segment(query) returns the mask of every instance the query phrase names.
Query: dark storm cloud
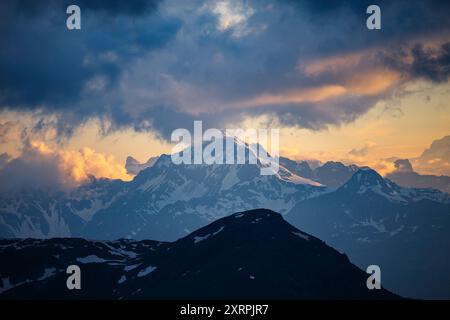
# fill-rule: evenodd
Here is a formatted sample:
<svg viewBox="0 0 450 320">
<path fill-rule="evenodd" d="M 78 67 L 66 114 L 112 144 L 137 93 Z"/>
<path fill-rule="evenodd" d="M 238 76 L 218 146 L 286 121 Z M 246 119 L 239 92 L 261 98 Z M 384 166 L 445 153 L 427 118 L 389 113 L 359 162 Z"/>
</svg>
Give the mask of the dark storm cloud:
<svg viewBox="0 0 450 320">
<path fill-rule="evenodd" d="M 105 82 L 97 84 L 103 89 L 110 89 L 114 88 L 121 73 L 128 64 L 145 51 L 161 47 L 177 33 L 178 21 L 164 19 L 155 14 L 157 7 L 157 1 L 48 1 L 1 1 L 0 6 L 2 17 L 0 63 L 0 104 L 4 107 L 27 109 L 43 108 L 53 110 L 76 108 L 80 101 L 82 95 L 90 81 L 95 90 L 96 75 Z M 82 16 L 82 30 L 68 31 L 65 25 L 67 16 L 65 10 L 68 3 L 80 5 Z M 98 110 L 83 110 L 85 116 L 102 111 L 102 106 L 97 106 Z"/>
<path fill-rule="evenodd" d="M 329 22 L 325 20 L 336 18 L 340 13 L 344 13 L 349 20 L 354 19 L 358 20 L 358 22 L 366 22 L 367 15 L 364 15 L 369 5 L 377 5 L 381 8 L 382 20 L 382 28 L 388 30 L 389 34 L 382 35 L 385 38 L 400 35 L 413 35 L 441 29 L 449 26 L 450 22 L 446 18 L 447 14 L 450 9 L 450 2 L 445 0 L 430 0 L 426 1 L 418 0 L 380 0 L 376 1 L 370 0 L 318 0 L 314 1 L 304 0 L 282 0 L 281 2 L 289 3 L 301 10 L 308 12 L 311 21 L 325 22 Z M 381 33 L 373 33 L 378 35 Z M 365 28 L 365 23 L 362 28 Z"/>
<path fill-rule="evenodd" d="M 79 6 L 86 10 L 94 12 L 103 12 L 114 16 L 121 15 L 139 16 L 148 13 L 157 9 L 157 6 L 160 0 L 135 0 L 131 1 L 115 0 L 45 0 L 41 1 L 31 0 L 3 0 L 1 6 L 2 12 L 11 14 L 9 15 L 10 21 L 15 17 L 22 15 L 34 16 L 46 11 L 50 8 L 53 8 L 64 11 L 70 5 L 74 4 Z M 3 17 L 8 19 L 8 15 L 4 14 Z"/>
<path fill-rule="evenodd" d="M 235 1 L 225 9 L 213 1 L 106 1 L 92 0 L 72 1 L 82 9 L 82 31 L 68 31 L 65 27 L 65 8 L 69 1 L 43 1 L 0 1 L 0 35 L 2 40 L 0 54 L 0 108 L 37 111 L 46 114 L 57 114 L 55 125 L 60 132 L 70 133 L 75 126 L 92 117 L 111 122 L 109 129 L 132 127 L 136 130 L 155 130 L 164 138 L 169 137 L 172 130 L 181 127 L 191 128 L 193 120 L 203 120 L 206 126 L 219 126 L 249 115 L 271 114 L 286 125 L 295 125 L 319 130 L 330 124 L 339 124 L 351 121 L 368 111 L 380 99 L 389 98 L 391 89 L 375 94 L 351 94 L 323 101 L 291 102 L 250 107 L 241 102 L 266 94 L 282 95 L 290 91 L 339 84 L 354 74 L 363 74 L 378 66 L 406 74 L 408 79 L 423 78 L 435 81 L 448 81 L 448 44 L 432 53 L 420 45 L 422 40 L 450 35 L 449 1 L 376 1 L 382 10 L 382 31 L 369 31 L 366 27 L 366 9 L 373 1 L 263 1 Z M 329 57 L 351 54 L 355 52 L 370 52 L 374 54 L 349 70 L 310 75 L 298 66 Z M 403 53 L 410 51 L 415 60 L 405 65 Z"/>
<path fill-rule="evenodd" d="M 174 128 L 185 128 L 189 130 L 193 130 L 193 123 L 196 119 L 191 115 L 181 112 L 175 108 L 171 108 L 166 106 L 156 107 L 150 109 L 144 113 L 144 118 L 153 119 L 151 123 L 150 127 L 135 125 L 135 130 L 140 131 L 151 129 L 153 129 L 157 131 L 163 139 L 169 140 L 172 132 Z M 206 117 L 202 117 L 202 119 L 205 123 L 208 127 Z"/>
<path fill-rule="evenodd" d="M 420 44 L 415 45 L 413 48 L 392 54 L 384 57 L 385 63 L 392 68 L 399 71 L 406 76 L 410 78 L 423 78 L 435 82 L 447 82 L 450 76 L 450 42 L 448 42 L 435 49 L 426 49 Z"/>
<path fill-rule="evenodd" d="M 327 25 L 333 25 L 333 30 L 327 34 L 315 34 L 319 50 L 318 55 L 323 55 L 347 52 L 353 50 L 357 50 L 379 45 L 386 47 L 395 46 L 420 36 L 425 36 L 436 33 L 448 32 L 450 28 L 450 20 L 447 15 L 450 10 L 450 1 L 436 0 L 425 1 L 421 0 L 398 1 L 392 0 L 336 0 L 332 1 L 322 0 L 315 1 L 303 0 L 282 0 L 281 2 L 290 4 L 295 7 L 301 12 L 306 12 L 308 21 L 313 25 L 321 27 L 325 30 Z M 381 8 L 382 26 L 382 32 L 369 32 L 366 27 L 366 20 L 368 16 L 365 11 L 369 5 L 377 5 Z M 320 38 L 328 40 L 322 42 Z"/>
<path fill-rule="evenodd" d="M 271 114 L 277 117 L 281 124 L 287 126 L 298 126 L 309 129 L 316 130 L 325 129 L 327 124 L 337 124 L 350 122 L 356 119 L 359 115 L 363 114 L 371 108 L 375 102 L 379 100 L 380 96 L 364 97 L 353 96 L 353 97 L 338 98 L 323 102 L 317 102 L 293 103 L 280 106 L 273 106 L 269 105 L 256 110 L 250 111 L 249 114 L 256 116 L 260 114 Z"/>
</svg>

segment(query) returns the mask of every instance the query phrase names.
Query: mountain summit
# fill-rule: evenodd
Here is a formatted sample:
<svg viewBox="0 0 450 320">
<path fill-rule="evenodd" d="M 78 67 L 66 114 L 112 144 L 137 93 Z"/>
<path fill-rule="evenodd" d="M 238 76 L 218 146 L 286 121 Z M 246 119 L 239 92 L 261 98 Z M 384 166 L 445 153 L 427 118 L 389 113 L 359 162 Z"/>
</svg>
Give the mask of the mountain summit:
<svg viewBox="0 0 450 320">
<path fill-rule="evenodd" d="M 356 192 L 359 194 L 363 194 L 369 191 L 393 196 L 399 192 L 400 188 L 396 185 L 388 180 L 386 180 L 374 170 L 368 167 L 364 167 L 359 169 L 351 178 L 348 182 L 347 182 L 340 188 L 347 190 L 351 192 Z"/>
</svg>

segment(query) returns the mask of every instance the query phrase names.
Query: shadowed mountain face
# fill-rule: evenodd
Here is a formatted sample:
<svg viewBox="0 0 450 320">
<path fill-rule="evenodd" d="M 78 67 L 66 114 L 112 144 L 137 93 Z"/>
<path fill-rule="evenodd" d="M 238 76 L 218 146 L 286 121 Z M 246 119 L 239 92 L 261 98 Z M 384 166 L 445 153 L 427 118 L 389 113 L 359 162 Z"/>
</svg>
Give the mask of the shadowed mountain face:
<svg viewBox="0 0 450 320">
<path fill-rule="evenodd" d="M 347 253 L 352 261 L 362 268 L 375 263 L 381 267 L 384 287 L 391 289 L 404 296 L 426 298 L 450 298 L 450 216 L 450 196 L 433 189 L 421 189 L 403 188 L 369 169 L 361 169 L 345 184 L 335 191 L 299 203 L 285 216 L 288 221 L 301 229 L 322 239 L 338 250 Z"/>
<path fill-rule="evenodd" d="M 235 214 L 218 220 L 174 242 L 139 241 L 123 240 L 105 242 L 77 239 L 25 240 L 0 240 L 0 257 L 2 261 L 0 268 L 2 284 L 0 298 L 105 298 L 146 299 L 150 298 L 211 299 L 390 299 L 399 298 L 383 289 L 370 291 L 366 286 L 367 274 L 352 264 L 344 254 L 340 254 L 320 240 L 293 227 L 278 214 L 270 210 L 260 209 Z M 80 265 L 83 285 L 81 290 L 68 290 L 65 285 L 68 275 L 64 272 L 69 264 Z"/>
<path fill-rule="evenodd" d="M 321 183 L 330 187 L 339 187 L 351 178 L 354 173 L 358 170 L 358 166 L 352 165 L 346 166 L 340 162 L 328 161 L 324 165 L 319 167 L 315 169 L 316 180 Z"/>
<path fill-rule="evenodd" d="M 329 161 L 314 169 L 311 168 L 307 161 L 303 161 L 297 162 L 284 157 L 280 157 L 280 164 L 292 172 L 298 175 L 318 182 L 326 186 L 334 188 L 339 187 L 349 180 L 352 176 L 359 168 L 355 165 L 351 165 L 347 166 L 340 162 Z"/>
</svg>

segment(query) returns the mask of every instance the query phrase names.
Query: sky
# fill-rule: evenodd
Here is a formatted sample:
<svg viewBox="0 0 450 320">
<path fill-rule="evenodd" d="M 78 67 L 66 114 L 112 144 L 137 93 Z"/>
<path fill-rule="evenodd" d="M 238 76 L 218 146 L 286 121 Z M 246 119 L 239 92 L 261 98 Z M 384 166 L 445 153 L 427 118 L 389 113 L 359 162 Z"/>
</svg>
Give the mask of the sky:
<svg viewBox="0 0 450 320">
<path fill-rule="evenodd" d="M 420 159 L 421 154 L 434 141 L 450 135 L 450 25 L 448 1 L 289 1 L 250 1 L 236 0 L 218 1 L 144 0 L 126 1 L 112 0 L 44 1 L 6 0 L 0 2 L 0 175 L 3 184 L 36 185 L 69 188 L 88 180 L 90 175 L 128 180 L 132 178 L 124 168 L 125 159 L 130 155 L 143 162 L 152 156 L 171 152 L 170 133 L 177 128 L 193 129 L 193 120 L 202 120 L 204 127 L 220 128 L 255 127 L 280 128 L 281 154 L 295 159 L 333 160 L 372 166 L 384 175 L 393 169 L 392 158 L 411 158 L 416 171 L 429 174 L 450 174 L 450 159 Z M 66 6 L 76 3 L 81 9 L 81 30 L 67 30 Z M 371 3 L 381 7 L 381 30 L 368 30 L 366 9 Z"/>
</svg>

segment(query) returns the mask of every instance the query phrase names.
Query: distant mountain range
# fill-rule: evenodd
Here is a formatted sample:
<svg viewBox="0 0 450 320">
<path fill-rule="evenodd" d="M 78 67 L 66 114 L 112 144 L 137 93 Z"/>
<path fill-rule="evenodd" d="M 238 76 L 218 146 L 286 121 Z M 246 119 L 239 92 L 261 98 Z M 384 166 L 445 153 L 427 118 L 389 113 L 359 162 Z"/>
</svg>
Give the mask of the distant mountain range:
<svg viewBox="0 0 450 320">
<path fill-rule="evenodd" d="M 175 240 L 212 221 L 238 211 L 260 208 L 272 209 L 285 214 L 299 201 L 327 191 L 327 188 L 316 182 L 298 175 L 281 166 L 277 175 L 260 175 L 260 163 L 255 164 L 225 165 L 175 165 L 169 155 L 161 155 L 152 166 L 143 170 L 130 182 L 91 179 L 92 181 L 69 193 L 50 193 L 43 191 L 28 190 L 0 198 L 0 237 L 23 237 L 44 238 L 62 236 L 84 237 L 89 239 L 110 240 L 121 238 L 166 240 Z M 244 147 L 247 155 L 254 150 L 248 145 Z"/>
<path fill-rule="evenodd" d="M 369 275 L 350 263 L 346 255 L 339 253 L 320 240 L 293 227 L 278 214 L 269 210 L 254 210 L 235 214 L 218 220 L 174 242 L 121 240 L 111 241 L 91 241 L 73 238 L 44 240 L 0 240 L 1 275 L 0 299 L 89 299 L 93 298 L 102 299 L 398 299 L 399 297 L 383 289 L 370 291 L 365 284 Z M 66 269 L 71 263 L 81 267 L 81 290 L 67 290 L 66 285 Z"/>
<path fill-rule="evenodd" d="M 450 224 L 450 195 L 431 189 L 404 188 L 382 177 L 372 169 L 361 169 L 346 183 L 335 191 L 300 202 L 286 215 L 286 219 L 294 225 L 322 239 L 335 248 L 348 254 L 351 261 L 361 267 L 376 264 L 381 267 L 385 286 L 404 296 L 427 298 L 450 298 Z"/>
<path fill-rule="evenodd" d="M 350 179 L 353 174 L 359 169 L 357 165 L 351 165 L 347 166 L 340 162 L 329 161 L 318 167 L 314 169 L 311 168 L 307 161 L 301 161 L 297 162 L 284 157 L 280 157 L 280 164 L 287 168 L 287 169 L 300 176 L 305 177 L 318 182 L 326 186 L 333 188 L 338 187 Z"/>
<path fill-rule="evenodd" d="M 409 187 L 424 188 L 435 188 L 444 192 L 450 193 L 450 176 L 423 175 L 418 173 L 414 171 L 411 162 L 407 159 L 397 159 L 395 163 L 396 170 L 386 175 L 386 179 L 387 178 L 403 186 Z"/>
<path fill-rule="evenodd" d="M 431 188 L 407 188 L 400 186 L 370 169 L 330 162 L 313 169 L 307 163 L 281 158 L 278 175 L 260 176 L 260 163 L 233 165 L 174 165 L 169 155 L 160 155 L 154 164 L 140 171 L 131 182 L 95 178 L 71 192 L 52 193 L 41 190 L 33 190 L 1 195 L 0 200 L 0 238 L 28 238 L 77 237 L 100 240 L 115 240 L 121 238 L 140 240 L 174 241 L 218 219 L 240 211 L 262 208 L 277 211 L 298 228 L 322 239 L 335 248 L 346 253 L 355 264 L 364 269 L 372 263 L 382 266 L 384 285 L 389 289 L 404 296 L 423 298 L 450 298 L 450 285 L 448 273 L 449 261 L 450 195 Z M 249 145 L 245 145 L 246 154 L 253 152 Z"/>
</svg>

